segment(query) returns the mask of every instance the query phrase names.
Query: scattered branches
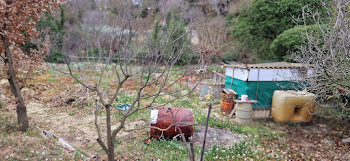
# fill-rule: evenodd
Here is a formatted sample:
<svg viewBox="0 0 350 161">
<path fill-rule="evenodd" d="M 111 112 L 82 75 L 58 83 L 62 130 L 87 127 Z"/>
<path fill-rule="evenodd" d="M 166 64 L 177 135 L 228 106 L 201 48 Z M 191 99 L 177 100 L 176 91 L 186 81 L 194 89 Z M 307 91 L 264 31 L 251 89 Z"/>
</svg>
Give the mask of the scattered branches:
<svg viewBox="0 0 350 161">
<path fill-rule="evenodd" d="M 338 105 L 336 109 L 342 113 L 350 116 L 348 111 L 349 105 L 344 105 L 342 101 L 347 102 L 350 94 L 348 89 L 350 88 L 350 48 L 349 44 L 350 40 L 350 24 L 348 8 L 350 2 L 347 0 L 338 0 L 330 2 L 331 3 L 325 2 L 321 3 L 326 10 L 326 15 L 323 15 L 322 12 L 314 12 L 307 6 L 303 7 L 302 18 L 298 21 L 304 24 L 305 30 L 305 38 L 304 45 L 296 52 L 293 55 L 294 60 L 304 64 L 308 64 L 312 72 L 304 73 L 306 82 L 299 82 L 300 85 L 316 94 L 319 101 L 324 102 L 328 102 L 335 99 Z M 311 21 L 316 23 L 310 28 L 307 23 L 307 22 Z"/>
</svg>

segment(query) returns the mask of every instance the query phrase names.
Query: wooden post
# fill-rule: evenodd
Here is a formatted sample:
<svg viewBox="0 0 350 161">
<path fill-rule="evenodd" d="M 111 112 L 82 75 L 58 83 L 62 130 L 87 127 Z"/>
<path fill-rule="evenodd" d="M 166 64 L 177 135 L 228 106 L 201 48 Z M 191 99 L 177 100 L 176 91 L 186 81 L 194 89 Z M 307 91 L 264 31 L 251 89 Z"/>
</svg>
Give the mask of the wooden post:
<svg viewBox="0 0 350 161">
<path fill-rule="evenodd" d="M 205 131 L 204 139 L 202 149 L 200 160 L 201 161 L 203 161 L 204 153 L 205 149 L 206 139 L 208 128 L 208 124 L 210 117 L 211 110 L 212 106 L 212 104 L 209 104 L 209 107 L 207 117 Z"/>
</svg>

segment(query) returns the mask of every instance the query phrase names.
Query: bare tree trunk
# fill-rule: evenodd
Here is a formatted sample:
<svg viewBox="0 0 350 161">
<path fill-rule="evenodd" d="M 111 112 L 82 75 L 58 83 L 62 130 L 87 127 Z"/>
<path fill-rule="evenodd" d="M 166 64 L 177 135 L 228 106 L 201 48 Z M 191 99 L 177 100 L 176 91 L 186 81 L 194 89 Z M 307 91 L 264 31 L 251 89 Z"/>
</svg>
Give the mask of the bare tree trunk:
<svg viewBox="0 0 350 161">
<path fill-rule="evenodd" d="M 8 77 L 9 85 L 10 83 L 11 90 L 14 95 L 16 99 L 16 103 L 17 103 L 16 109 L 18 121 L 21 127 L 21 131 L 27 131 L 27 130 L 29 127 L 29 123 L 28 121 L 26 108 L 24 100 L 21 94 L 21 91 L 17 80 L 12 57 L 10 50 L 9 45 L 5 37 L 3 36 L 1 36 L 5 49 L 5 55 L 6 57 L 5 64 L 7 64 L 9 69 L 7 73 Z"/>
<path fill-rule="evenodd" d="M 111 126 L 111 120 L 110 115 L 111 117 L 111 112 L 110 105 L 108 105 L 104 108 L 106 108 L 106 116 L 107 132 L 107 139 L 108 153 L 107 151 L 108 157 L 108 161 L 114 161 L 114 146 L 115 136 L 112 135 Z"/>
</svg>

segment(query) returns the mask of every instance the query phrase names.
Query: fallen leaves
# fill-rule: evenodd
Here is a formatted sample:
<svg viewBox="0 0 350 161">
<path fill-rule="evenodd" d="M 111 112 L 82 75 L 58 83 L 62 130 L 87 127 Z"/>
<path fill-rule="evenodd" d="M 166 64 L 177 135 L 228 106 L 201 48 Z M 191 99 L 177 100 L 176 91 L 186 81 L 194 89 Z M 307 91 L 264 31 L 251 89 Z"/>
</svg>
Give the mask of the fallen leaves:
<svg viewBox="0 0 350 161">
<path fill-rule="evenodd" d="M 341 142 L 342 137 L 343 139 L 343 134 L 350 133 L 350 127 L 346 123 L 340 122 L 335 121 L 335 125 L 323 119 L 317 118 L 311 124 L 307 125 L 300 124 L 291 126 L 286 124 L 280 126 L 287 126 L 287 128 L 282 130 L 284 132 L 280 136 L 274 140 L 270 140 L 262 139 L 262 143 L 269 146 L 264 147 L 264 150 L 267 152 L 279 151 L 286 152 L 286 157 L 291 160 L 350 160 L 349 148 L 350 150 L 350 144 L 345 144 Z M 276 125 L 271 127 L 274 128 L 280 128 Z M 342 128 L 335 128 L 334 126 L 338 127 L 344 127 Z M 286 140 L 281 139 L 286 137 Z"/>
</svg>

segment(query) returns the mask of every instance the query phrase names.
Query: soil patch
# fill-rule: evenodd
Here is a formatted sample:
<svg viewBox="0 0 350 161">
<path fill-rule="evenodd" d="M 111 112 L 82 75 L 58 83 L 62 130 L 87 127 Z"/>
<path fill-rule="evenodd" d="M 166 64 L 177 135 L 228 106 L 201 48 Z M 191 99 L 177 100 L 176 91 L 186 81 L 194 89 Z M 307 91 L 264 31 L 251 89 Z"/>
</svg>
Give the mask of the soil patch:
<svg viewBox="0 0 350 161">
<path fill-rule="evenodd" d="M 224 147 L 228 147 L 231 145 L 239 143 L 245 139 L 247 137 L 246 136 L 241 134 L 235 133 L 229 130 L 216 128 L 208 127 L 208 130 L 206 142 L 206 147 L 208 147 L 208 148 L 216 144 L 216 145 Z M 196 128 L 195 133 L 194 131 L 193 141 L 195 144 L 196 145 L 200 145 L 200 147 L 203 143 L 205 131 L 205 126 L 201 125 L 197 125 Z"/>
<path fill-rule="evenodd" d="M 63 139 L 76 148 L 82 149 L 93 155 L 97 153 L 104 154 L 101 149 L 96 140 L 98 136 L 96 130 L 94 123 L 94 113 L 92 112 L 84 114 L 71 114 L 63 112 L 59 112 L 54 109 L 45 107 L 44 105 L 32 101 L 27 104 L 28 115 L 30 119 L 30 122 L 34 123 L 43 129 L 52 132 Z M 133 135 L 139 133 L 145 134 L 141 131 L 143 130 L 138 130 L 133 133 L 131 132 L 126 132 L 122 130 L 117 135 L 118 140 L 132 139 L 138 135 Z M 130 121 L 125 124 L 125 128 L 132 129 L 142 127 L 147 125 L 144 121 Z M 99 117 L 98 122 L 100 126 L 102 134 L 106 134 L 105 117 L 104 115 Z M 119 124 L 119 121 L 113 118 L 112 119 L 112 129 L 116 128 Z M 119 111 L 113 110 L 112 115 Z M 105 135 L 101 138 L 105 141 L 106 140 Z M 92 111 L 94 109 L 89 109 Z"/>
</svg>

